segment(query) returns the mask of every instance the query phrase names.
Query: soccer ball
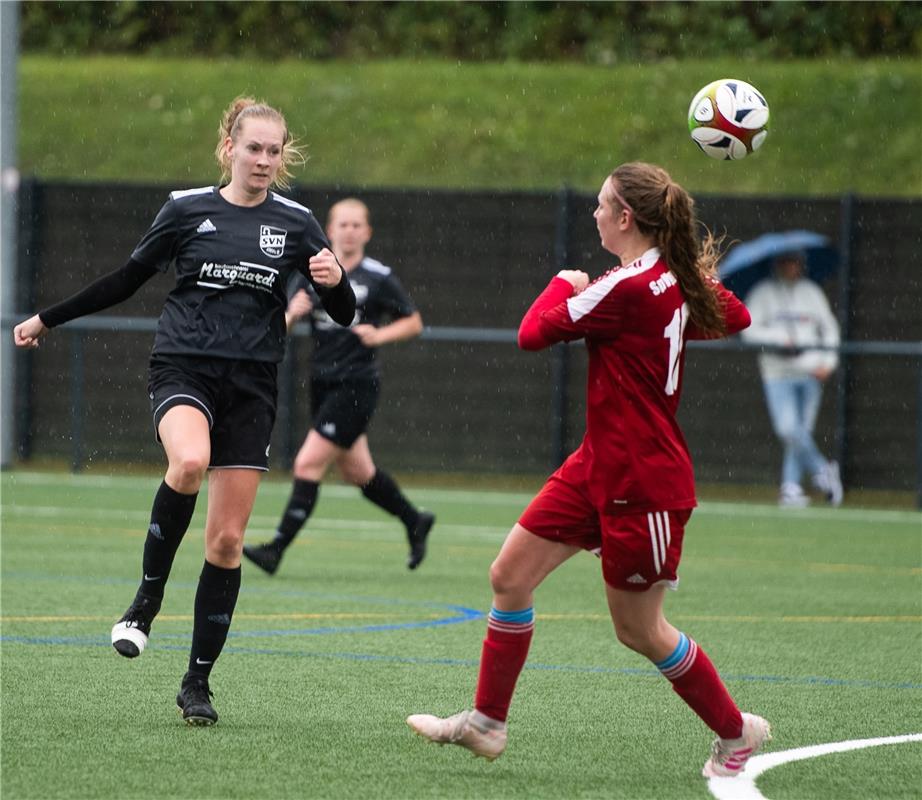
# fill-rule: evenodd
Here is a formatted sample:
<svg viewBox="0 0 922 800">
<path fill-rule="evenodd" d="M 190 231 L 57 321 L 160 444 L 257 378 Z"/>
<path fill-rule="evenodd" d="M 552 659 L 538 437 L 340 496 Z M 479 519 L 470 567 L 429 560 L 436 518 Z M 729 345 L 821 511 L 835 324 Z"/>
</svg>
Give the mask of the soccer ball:
<svg viewBox="0 0 922 800">
<path fill-rule="evenodd" d="M 708 84 L 696 94 L 690 105 L 688 113 L 688 125 L 691 137 L 704 153 L 712 158 L 720 160 L 737 160 L 745 157 L 759 148 L 766 138 L 769 118 L 768 104 L 762 94 L 750 84 L 734 79 L 721 79 Z"/>
</svg>

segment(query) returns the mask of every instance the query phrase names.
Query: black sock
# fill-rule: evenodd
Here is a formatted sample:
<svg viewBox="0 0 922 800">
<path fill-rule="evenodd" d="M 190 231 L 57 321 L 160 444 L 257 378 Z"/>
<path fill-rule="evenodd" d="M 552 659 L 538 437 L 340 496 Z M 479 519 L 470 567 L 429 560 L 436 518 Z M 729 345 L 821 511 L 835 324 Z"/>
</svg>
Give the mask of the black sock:
<svg viewBox="0 0 922 800">
<path fill-rule="evenodd" d="M 391 514 L 400 518 L 404 525 L 409 529 L 415 525 L 419 515 L 417 510 L 402 493 L 394 480 L 385 472 L 378 469 L 370 481 L 361 488 L 363 495 L 369 500 Z"/>
<path fill-rule="evenodd" d="M 198 494 L 181 494 L 162 482 L 154 499 L 149 526 L 144 546 L 142 566 L 143 576 L 139 592 L 162 600 L 166 583 L 178 548 L 190 524 Z"/>
<path fill-rule="evenodd" d="M 240 567 L 227 569 L 215 566 L 205 560 L 201 574 L 195 599 L 193 636 L 189 664 L 189 672 L 207 678 L 224 645 L 230 626 L 240 587 L 241 573 Z"/>
<path fill-rule="evenodd" d="M 292 493 L 282 517 L 279 523 L 273 544 L 281 551 L 285 549 L 294 539 L 311 514 L 317 499 L 319 490 L 319 483 L 314 481 L 294 479 Z"/>
</svg>

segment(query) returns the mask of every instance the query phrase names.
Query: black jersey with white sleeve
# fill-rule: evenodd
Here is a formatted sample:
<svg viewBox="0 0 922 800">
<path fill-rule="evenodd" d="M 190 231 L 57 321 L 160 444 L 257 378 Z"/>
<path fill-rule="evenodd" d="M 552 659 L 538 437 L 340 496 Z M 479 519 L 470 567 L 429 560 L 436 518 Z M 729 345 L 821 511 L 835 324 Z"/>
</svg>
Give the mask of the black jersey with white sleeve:
<svg viewBox="0 0 922 800">
<path fill-rule="evenodd" d="M 335 324 L 349 324 L 354 315 L 355 297 L 344 272 L 341 283 L 332 288 L 315 285 L 309 275 L 308 259 L 330 245 L 311 210 L 270 190 L 265 201 L 253 207 L 237 206 L 224 199 L 217 186 L 173 192 L 132 254 L 132 260 L 165 271 L 174 266 L 177 282 L 168 295 L 159 321 L 152 353 L 158 354 L 191 355 L 276 362 L 285 355 L 287 286 L 293 274 L 299 273 Z"/>
<path fill-rule="evenodd" d="M 307 289 L 313 305 L 310 316 L 314 345 L 311 363 L 313 377 L 322 380 L 378 377 L 375 348 L 365 346 L 350 329 L 337 326 L 330 316 L 318 302 L 319 297 L 312 287 Z M 392 321 L 409 316 L 416 312 L 416 307 L 390 267 L 370 257 L 365 257 L 348 275 L 356 297 L 356 308 L 352 325 L 369 324 L 379 327 Z M 299 275 L 292 283 L 288 294 L 292 294 L 299 288 L 307 288 Z"/>
</svg>

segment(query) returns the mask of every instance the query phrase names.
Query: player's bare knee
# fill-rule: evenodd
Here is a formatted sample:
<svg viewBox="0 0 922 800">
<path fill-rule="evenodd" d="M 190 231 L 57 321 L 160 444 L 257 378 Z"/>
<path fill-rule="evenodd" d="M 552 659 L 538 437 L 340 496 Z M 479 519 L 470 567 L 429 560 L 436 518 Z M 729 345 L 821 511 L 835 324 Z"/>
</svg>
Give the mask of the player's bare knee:
<svg viewBox="0 0 922 800">
<path fill-rule="evenodd" d="M 629 622 L 615 621 L 615 630 L 616 636 L 619 642 L 628 648 L 642 655 L 646 655 L 652 651 L 653 639 L 652 641 L 651 631 L 641 626 L 634 625 Z"/>
<path fill-rule="evenodd" d="M 510 568 L 499 559 L 491 564 L 489 575 L 491 586 L 495 595 L 506 596 L 514 596 L 529 593 L 531 588 L 528 580 L 517 574 L 515 570 Z"/>
<path fill-rule="evenodd" d="M 208 466 L 208 457 L 198 453 L 184 453 L 171 459 L 168 467 L 169 477 L 168 484 L 175 490 L 182 493 L 192 493 L 198 491 L 204 479 Z"/>
<path fill-rule="evenodd" d="M 242 551 L 243 536 L 242 531 L 231 529 L 223 529 L 218 531 L 209 533 L 207 549 L 208 560 L 218 566 L 226 566 L 239 562 Z"/>
<path fill-rule="evenodd" d="M 296 458 L 293 467 L 293 472 L 295 479 L 319 482 L 323 479 L 326 469 L 326 465 L 319 463 L 314 459 L 308 459 Z"/>
<path fill-rule="evenodd" d="M 346 465 L 340 465 L 339 470 L 343 480 L 355 486 L 362 487 L 366 485 L 371 481 L 375 474 L 375 469 L 369 470 Z"/>
</svg>

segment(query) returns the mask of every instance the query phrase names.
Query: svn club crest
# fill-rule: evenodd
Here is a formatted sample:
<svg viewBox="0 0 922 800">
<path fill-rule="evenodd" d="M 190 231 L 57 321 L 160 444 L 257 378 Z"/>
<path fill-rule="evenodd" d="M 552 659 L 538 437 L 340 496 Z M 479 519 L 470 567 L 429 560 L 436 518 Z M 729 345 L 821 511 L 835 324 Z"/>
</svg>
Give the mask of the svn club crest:
<svg viewBox="0 0 922 800">
<path fill-rule="evenodd" d="M 284 252 L 287 230 L 274 227 L 267 225 L 260 225 L 260 249 L 266 255 L 273 258 L 280 258 Z"/>
</svg>

